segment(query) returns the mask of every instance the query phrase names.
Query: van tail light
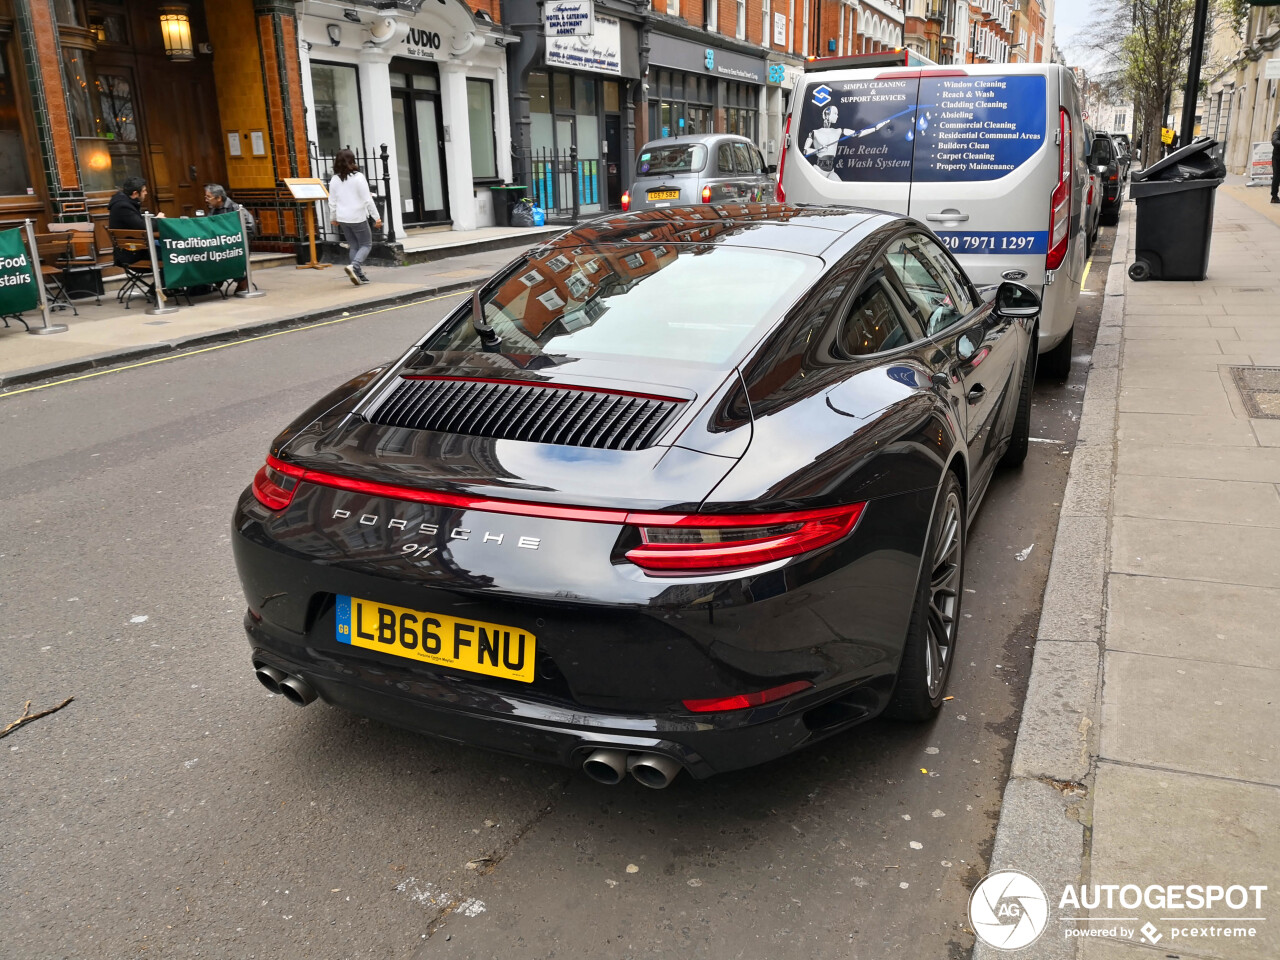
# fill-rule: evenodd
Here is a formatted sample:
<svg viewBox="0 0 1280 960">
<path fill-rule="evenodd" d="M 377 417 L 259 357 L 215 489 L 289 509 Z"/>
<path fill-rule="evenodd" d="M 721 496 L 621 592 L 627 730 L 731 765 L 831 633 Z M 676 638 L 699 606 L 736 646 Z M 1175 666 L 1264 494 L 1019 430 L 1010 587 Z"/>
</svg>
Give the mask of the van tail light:
<svg viewBox="0 0 1280 960">
<path fill-rule="evenodd" d="M 621 201 L 621 208 L 623 212 L 627 212 L 630 210 L 631 202 L 631 197 L 629 191 L 627 191 L 622 194 Z"/>
<path fill-rule="evenodd" d="M 1095 184 L 1094 180 L 1091 177 L 1089 189 L 1086 202 L 1088 206 L 1093 203 L 1093 199 Z"/>
<path fill-rule="evenodd" d="M 639 529 L 641 544 L 627 551 L 626 558 L 643 569 L 663 574 L 692 574 L 741 568 L 793 557 L 832 544 L 846 537 L 854 528 L 866 504 L 856 503 L 837 507 L 761 515 L 706 515 L 630 514 L 626 521 Z"/>
<path fill-rule="evenodd" d="M 252 489 L 255 498 L 270 510 L 279 511 L 289 506 L 296 492 L 300 481 L 305 473 L 303 469 L 284 463 L 268 455 L 265 465 L 259 469 L 253 480 Z"/>
<path fill-rule="evenodd" d="M 776 176 L 776 187 L 775 196 L 776 202 L 786 203 L 786 196 L 783 184 L 783 173 L 786 161 L 790 139 L 791 116 L 788 115 L 784 130 L 784 135 L 782 139 L 782 148 L 779 159 Z"/>
<path fill-rule="evenodd" d="M 799 680 L 762 691 L 744 694 L 731 695 L 726 697 L 706 699 L 683 699 L 683 706 L 691 712 L 719 712 L 745 709 L 776 701 L 813 687 L 810 681 Z"/>
<path fill-rule="evenodd" d="M 703 203 L 711 203 L 712 191 L 710 186 L 704 186 L 701 192 L 701 198 Z"/>
<path fill-rule="evenodd" d="M 1057 270 L 1066 258 L 1070 237 L 1071 205 L 1071 189 L 1073 172 L 1072 131 L 1070 117 L 1066 110 L 1060 110 L 1059 153 L 1059 180 L 1052 193 L 1049 230 L 1049 248 L 1046 258 L 1046 270 Z"/>
</svg>

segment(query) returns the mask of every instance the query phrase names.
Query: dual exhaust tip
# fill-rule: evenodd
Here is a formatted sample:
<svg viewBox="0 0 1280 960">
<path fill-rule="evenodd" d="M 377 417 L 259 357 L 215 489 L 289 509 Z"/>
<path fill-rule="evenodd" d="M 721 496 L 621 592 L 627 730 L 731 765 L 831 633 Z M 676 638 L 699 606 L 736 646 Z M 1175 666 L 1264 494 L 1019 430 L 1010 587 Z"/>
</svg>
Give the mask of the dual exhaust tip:
<svg viewBox="0 0 1280 960">
<path fill-rule="evenodd" d="M 597 749 L 587 757 L 583 764 L 583 772 L 598 782 L 609 785 L 619 784 L 628 773 L 641 784 L 652 789 L 666 789 L 683 768 L 677 761 L 663 755 L 651 753 L 634 753 L 613 749 Z M 302 677 L 289 674 L 261 662 L 254 662 L 256 679 L 271 693 L 280 695 L 298 706 L 305 706 L 316 700 L 318 695 L 313 686 Z"/>
<path fill-rule="evenodd" d="M 255 674 L 260 683 L 272 693 L 280 695 L 299 706 L 306 706 L 317 699 L 317 693 L 310 683 L 301 677 L 287 674 L 275 668 L 262 663 L 254 662 Z"/>
<path fill-rule="evenodd" d="M 635 753 L 614 749 L 597 749 L 587 757 L 583 764 L 582 771 L 597 782 L 608 785 L 615 785 L 621 782 L 628 773 L 641 784 L 652 789 L 662 789 L 668 787 L 682 769 L 681 764 L 667 756 L 651 753 Z"/>
</svg>

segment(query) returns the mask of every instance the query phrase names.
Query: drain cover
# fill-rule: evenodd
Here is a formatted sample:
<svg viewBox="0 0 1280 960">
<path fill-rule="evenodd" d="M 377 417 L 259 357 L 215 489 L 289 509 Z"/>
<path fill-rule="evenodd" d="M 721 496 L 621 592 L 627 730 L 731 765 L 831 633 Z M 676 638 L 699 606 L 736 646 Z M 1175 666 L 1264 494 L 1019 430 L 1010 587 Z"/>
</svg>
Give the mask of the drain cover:
<svg viewBox="0 0 1280 960">
<path fill-rule="evenodd" d="M 1280 367 L 1230 367 L 1231 374 L 1250 418 L 1280 419 Z"/>
</svg>

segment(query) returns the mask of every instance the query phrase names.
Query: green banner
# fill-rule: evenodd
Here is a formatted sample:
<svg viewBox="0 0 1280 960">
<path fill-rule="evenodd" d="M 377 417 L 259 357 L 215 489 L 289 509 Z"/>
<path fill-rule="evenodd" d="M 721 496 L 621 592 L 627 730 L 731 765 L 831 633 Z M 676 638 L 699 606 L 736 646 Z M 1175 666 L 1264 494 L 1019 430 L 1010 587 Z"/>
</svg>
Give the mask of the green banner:
<svg viewBox="0 0 1280 960">
<path fill-rule="evenodd" d="M 13 315 L 38 307 L 40 300 L 39 289 L 32 263 L 24 245 L 21 227 L 0 232 L 0 315 Z"/>
<path fill-rule="evenodd" d="M 239 213 L 226 213 L 217 215 L 191 218 L 158 218 L 151 221 L 156 225 L 163 268 L 164 286 L 170 290 L 242 278 L 246 273 L 245 243 Z"/>
</svg>

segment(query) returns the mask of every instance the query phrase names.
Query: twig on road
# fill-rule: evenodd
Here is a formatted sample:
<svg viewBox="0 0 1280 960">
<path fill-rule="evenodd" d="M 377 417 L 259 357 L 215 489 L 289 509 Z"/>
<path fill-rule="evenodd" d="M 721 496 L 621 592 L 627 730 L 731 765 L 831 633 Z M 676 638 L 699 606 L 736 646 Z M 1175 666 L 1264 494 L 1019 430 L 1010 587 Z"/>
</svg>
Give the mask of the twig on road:
<svg viewBox="0 0 1280 960">
<path fill-rule="evenodd" d="M 49 709 L 32 714 L 30 713 L 31 701 L 26 702 L 23 713 L 18 719 L 8 724 L 0 733 L 0 738 L 3 738 L 27 723 L 56 712 L 65 707 L 73 701 L 75 697 L 69 697 L 61 703 Z"/>
</svg>

